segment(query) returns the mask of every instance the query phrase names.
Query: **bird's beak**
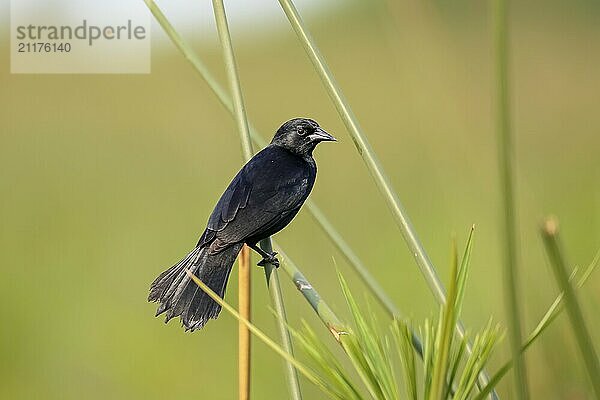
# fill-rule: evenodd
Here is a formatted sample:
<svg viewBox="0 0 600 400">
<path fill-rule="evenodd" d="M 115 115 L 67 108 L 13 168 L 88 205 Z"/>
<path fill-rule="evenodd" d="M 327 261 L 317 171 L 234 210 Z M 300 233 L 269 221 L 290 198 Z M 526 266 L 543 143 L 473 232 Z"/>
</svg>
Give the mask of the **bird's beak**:
<svg viewBox="0 0 600 400">
<path fill-rule="evenodd" d="M 337 139 L 331 135 L 321 128 L 319 127 L 310 135 L 309 136 L 311 140 L 320 142 L 323 141 L 337 141 Z"/>
</svg>

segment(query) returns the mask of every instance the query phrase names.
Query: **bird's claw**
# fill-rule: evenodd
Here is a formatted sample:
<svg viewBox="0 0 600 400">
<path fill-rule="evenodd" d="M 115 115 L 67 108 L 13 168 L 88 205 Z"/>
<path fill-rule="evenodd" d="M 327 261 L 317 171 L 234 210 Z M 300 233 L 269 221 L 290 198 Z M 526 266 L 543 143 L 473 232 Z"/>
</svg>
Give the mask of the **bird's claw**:
<svg viewBox="0 0 600 400">
<path fill-rule="evenodd" d="M 269 253 L 268 257 L 264 257 L 264 258 L 256 264 L 259 266 L 266 266 L 266 264 L 271 264 L 277 268 L 279 267 L 279 262 L 277 258 L 276 259 L 277 252 L 274 252 L 270 254 Z"/>
</svg>

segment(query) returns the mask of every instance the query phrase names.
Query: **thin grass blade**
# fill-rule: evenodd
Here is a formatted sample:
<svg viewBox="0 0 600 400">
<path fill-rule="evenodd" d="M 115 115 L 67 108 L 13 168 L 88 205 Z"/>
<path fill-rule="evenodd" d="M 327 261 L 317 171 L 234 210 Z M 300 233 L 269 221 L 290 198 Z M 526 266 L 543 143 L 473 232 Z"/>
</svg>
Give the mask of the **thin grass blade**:
<svg viewBox="0 0 600 400">
<path fill-rule="evenodd" d="M 545 245 L 556 280 L 564 295 L 565 307 L 571 323 L 571 327 L 576 338 L 581 355 L 596 398 L 600 400 L 600 362 L 577 297 L 574 289 L 568 277 L 567 268 L 558 234 L 558 225 L 555 219 L 549 218 L 544 223 L 541 230 Z"/>
<path fill-rule="evenodd" d="M 411 347 L 411 330 L 407 322 L 398 320 L 393 321 L 392 329 L 398 350 L 399 356 L 401 363 L 406 393 L 409 400 L 418 400 L 416 363 L 414 353 Z"/>
<path fill-rule="evenodd" d="M 516 399 L 525 400 L 529 398 L 529 392 L 525 364 L 520 352 L 522 337 L 519 282 L 517 223 L 516 215 L 514 167 L 514 153 L 511 128 L 508 80 L 508 23 L 507 0 L 493 0 L 494 37 L 496 69 L 495 73 L 496 87 L 496 130 L 498 142 L 498 155 L 503 222 L 502 233 L 502 245 L 505 249 L 503 273 L 503 281 L 505 306 L 509 324 L 509 339 L 513 358 L 515 362 L 514 377 L 516 389 Z"/>
<path fill-rule="evenodd" d="M 459 277 L 457 248 L 456 250 L 456 241 L 453 241 L 452 249 L 451 278 L 447 302 L 443 309 L 436 334 L 435 346 L 436 356 L 433 366 L 432 377 L 432 388 L 430 393 L 429 400 L 442 400 L 444 392 L 446 391 L 446 380 L 448 364 L 448 359 L 455 332 L 454 327 L 457 316 L 457 303 L 459 302 L 457 296 L 459 289 L 457 286 Z"/>
</svg>

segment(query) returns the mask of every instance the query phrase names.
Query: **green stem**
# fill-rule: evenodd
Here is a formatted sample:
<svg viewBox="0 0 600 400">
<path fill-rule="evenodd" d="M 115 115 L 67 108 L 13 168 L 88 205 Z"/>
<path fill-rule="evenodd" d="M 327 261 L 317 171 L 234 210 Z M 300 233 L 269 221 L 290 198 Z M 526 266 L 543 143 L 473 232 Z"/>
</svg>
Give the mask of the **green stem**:
<svg viewBox="0 0 600 400">
<path fill-rule="evenodd" d="M 220 40 L 228 78 L 232 92 L 234 113 L 240 135 L 244 157 L 248 161 L 253 155 L 251 138 L 247 120 L 239 76 L 225 10 L 223 0 L 213 0 L 213 6 L 216 24 Z M 293 355 L 293 348 L 291 338 L 288 329 L 284 303 L 278 278 L 272 265 L 265 266 L 266 280 L 273 306 L 277 315 L 277 322 L 283 347 L 288 354 Z M 299 383 L 298 374 L 292 363 L 286 359 L 285 364 L 286 375 L 291 398 L 297 400 L 302 400 Z M 262 240 L 260 245 L 265 251 L 270 252 L 271 243 L 269 238 Z"/>
<path fill-rule="evenodd" d="M 272 300 L 272 305 L 278 318 L 278 327 L 283 346 L 289 354 L 293 354 L 292 342 L 287 322 L 287 318 L 283 300 L 282 292 L 279 278 L 277 270 L 274 265 L 267 263 L 264 267 L 266 280 Z M 291 363 L 286 362 L 286 373 L 288 380 L 291 398 L 300 400 L 302 397 L 298 380 L 298 376 L 297 372 Z M 272 249 L 271 239 L 265 239 L 260 242 L 260 247 L 265 251 L 271 253 Z"/>
<path fill-rule="evenodd" d="M 216 82 L 207 67 L 197 56 L 190 46 L 174 28 L 155 2 L 152 0 L 144 0 L 146 5 L 162 28 L 167 35 L 182 54 L 192 65 L 197 72 L 208 82 Z M 229 99 L 225 89 L 219 85 L 211 85 L 211 88 L 223 104 L 224 99 L 228 99 L 226 105 L 233 116 L 234 111 L 232 102 L 230 98 Z"/>
<path fill-rule="evenodd" d="M 350 135 L 357 150 L 365 163 L 377 186 L 384 198 L 399 228 L 408 247 L 438 303 L 445 304 L 446 300 L 445 288 L 440 280 L 432 263 L 420 242 L 412 225 L 404 209 L 387 176 L 356 119 L 326 63 L 315 44 L 292 0 L 278 0 L 292 27 L 303 46 L 309 58 L 313 64 Z M 464 339 L 465 331 L 461 322 L 457 321 L 456 330 L 460 337 Z M 483 370 L 479 377 L 480 386 L 485 386 L 488 379 L 486 374 Z M 471 345 L 467 342 L 466 351 L 471 354 Z"/>
<path fill-rule="evenodd" d="M 502 196 L 503 220 L 503 242 L 506 248 L 503 272 L 504 290 L 507 315 L 510 323 L 508 331 L 513 359 L 515 363 L 514 371 L 517 399 L 525 400 L 529 398 L 526 369 L 521 351 L 522 334 L 519 295 L 517 220 L 516 216 L 514 172 L 514 154 L 510 122 L 510 114 L 508 76 L 508 21 L 506 0 L 495 0 L 493 9 L 494 23 L 494 35 L 496 70 L 496 100 L 497 104 L 496 131 L 498 139 L 500 182 Z"/>
<path fill-rule="evenodd" d="M 233 112 L 240 136 L 244 158 L 247 162 L 253 155 L 252 144 L 240 82 L 239 75 L 232 43 L 223 0 L 213 0 L 213 6 L 217 30 L 220 39 L 223 55 L 233 100 Z"/>
<path fill-rule="evenodd" d="M 600 399 L 600 363 L 590 334 L 585 321 L 577 296 L 568 276 L 566 262 L 562 251 L 562 247 L 558 235 L 558 227 L 557 222 L 553 219 L 547 219 L 543 225 L 541 231 L 544 242 L 556 280 L 563 293 L 565 306 L 566 310 L 571 322 L 571 327 L 576 338 L 586 370 L 591 382 L 596 399 Z"/>
</svg>

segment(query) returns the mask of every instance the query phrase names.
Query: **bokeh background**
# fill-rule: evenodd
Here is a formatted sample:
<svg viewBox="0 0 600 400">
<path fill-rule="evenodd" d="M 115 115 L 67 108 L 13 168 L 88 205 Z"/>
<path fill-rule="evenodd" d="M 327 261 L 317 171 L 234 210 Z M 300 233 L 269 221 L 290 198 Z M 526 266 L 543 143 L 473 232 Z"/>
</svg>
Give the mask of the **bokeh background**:
<svg viewBox="0 0 600 400">
<path fill-rule="evenodd" d="M 176 320 L 167 325 L 154 318 L 155 305 L 146 302 L 147 288 L 156 275 L 184 255 L 195 243 L 216 200 L 242 162 L 235 123 L 201 79 L 154 23 L 151 75 L 10 75 L 7 7 L 2 8 L 0 58 L 0 399 L 233 399 L 237 392 L 237 323 L 226 313 L 199 333 L 184 333 Z M 492 46 L 489 2 L 469 1 L 363 1 L 297 3 L 378 155 L 441 276 L 447 280 L 451 237 L 464 244 L 470 224 L 476 224 L 476 239 L 463 319 L 474 330 L 491 318 L 503 323 L 498 179 L 494 122 Z M 587 266 L 600 246 L 600 5 L 594 0 L 511 2 L 511 97 L 517 152 L 518 204 L 523 304 L 526 331 L 530 332 L 557 293 L 538 233 L 539 220 L 549 212 L 559 217 L 567 255 L 572 265 Z M 255 1 L 255 9 L 228 4 L 249 118 L 267 138 L 281 122 L 295 116 L 311 116 L 340 139 L 338 144 L 321 146 L 316 153 L 320 174 L 312 195 L 406 315 L 419 322 L 438 310 L 387 209 L 303 51 L 275 2 Z M 566 317 L 562 316 L 526 355 L 533 399 L 585 399 L 591 396 Z M 302 211 L 292 225 L 276 237 L 338 314 L 347 315 L 335 273 L 336 263 L 361 299 L 368 298 L 365 289 L 307 213 Z M 224 69 L 211 15 L 190 2 L 178 1 L 164 9 L 223 83 Z M 255 342 L 252 374 L 254 399 L 287 398 L 281 359 L 259 342 Z M 257 325 L 277 338 L 261 268 L 253 270 L 253 315 Z M 580 293 L 596 344 L 600 338 L 600 279 L 596 273 Z M 325 335 L 314 314 L 285 277 L 282 281 L 291 324 L 297 327 L 303 318 Z M 510 356 L 506 339 L 493 357 L 492 371 Z M 237 305 L 237 275 L 233 273 L 226 299 Z M 304 380 L 305 398 L 323 398 L 320 393 Z M 510 398 L 510 376 L 499 386 L 504 398 Z"/>
</svg>

